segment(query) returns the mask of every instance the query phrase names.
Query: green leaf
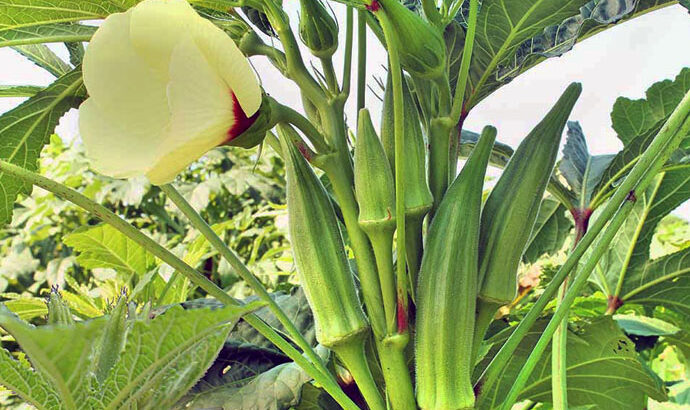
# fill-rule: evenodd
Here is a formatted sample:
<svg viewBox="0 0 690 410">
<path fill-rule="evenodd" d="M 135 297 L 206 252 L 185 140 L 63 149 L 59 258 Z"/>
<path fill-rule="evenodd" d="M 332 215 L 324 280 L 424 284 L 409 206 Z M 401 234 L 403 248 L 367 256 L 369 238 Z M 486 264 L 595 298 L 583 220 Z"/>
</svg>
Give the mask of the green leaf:
<svg viewBox="0 0 690 410">
<path fill-rule="evenodd" d="M 548 58 L 559 56 L 569 51 L 576 43 L 617 24 L 642 15 L 655 9 L 675 4 L 676 0 L 591 0 L 582 6 L 579 12 L 554 25 L 545 28 L 542 32 L 521 44 L 513 58 L 502 67 L 498 75 L 506 82 Z"/>
<path fill-rule="evenodd" d="M 568 335 L 566 364 L 569 407 L 593 405 L 597 408 L 626 410 L 637 410 L 645 407 L 647 395 L 659 401 L 666 401 L 666 393 L 646 367 L 642 364 L 633 344 L 621 331 L 612 318 L 607 316 L 598 319 L 584 326 L 577 333 L 570 331 Z M 485 409 L 492 408 L 500 402 L 511 387 L 518 373 L 546 325 L 546 320 L 535 324 L 513 355 L 504 371 L 501 379 L 495 389 L 484 393 L 480 408 Z M 547 351 L 530 377 L 519 399 L 547 403 L 551 401 L 551 356 Z M 492 341 L 497 344 L 492 346 L 489 357 L 484 359 L 489 361 L 513 329 L 498 334 Z"/>
<path fill-rule="evenodd" d="M 653 309 L 658 305 L 664 306 L 685 316 L 690 321 L 690 247 L 682 250 L 648 262 L 640 268 L 632 272 L 626 279 L 623 290 L 625 292 L 621 298 L 624 303 L 639 304 Z"/>
<path fill-rule="evenodd" d="M 33 367 L 51 384 L 60 397 L 60 401 L 68 408 L 76 408 L 77 403 L 83 403 L 89 392 L 89 379 L 88 364 L 93 352 L 93 346 L 102 333 L 104 321 L 99 319 L 86 322 L 78 322 L 71 326 L 57 325 L 50 325 L 39 327 L 33 327 L 20 320 L 5 308 L 0 305 L 0 326 L 12 335 L 29 358 Z"/>
<path fill-rule="evenodd" d="M 105 18 L 110 14 L 126 10 L 138 2 L 137 0 L 46 0 L 3 0 L 0 4 L 0 37 L 6 31 L 45 24 L 71 22 L 85 20 L 93 20 Z"/>
<path fill-rule="evenodd" d="M 18 297 L 18 298 L 5 301 L 3 303 L 10 311 L 17 315 L 20 319 L 28 321 L 35 318 L 45 316 L 49 313 L 44 299 L 35 297 Z"/>
<path fill-rule="evenodd" d="M 46 45 L 40 44 L 29 44 L 11 47 L 15 50 L 38 66 L 44 69 L 54 76 L 57 77 L 61 77 L 71 71 L 72 67 L 60 58 L 50 49 Z"/>
<path fill-rule="evenodd" d="M 0 47 L 25 45 L 30 44 L 65 42 L 82 42 L 89 41 L 97 27 L 75 24 L 56 23 L 34 26 L 30 26 L 16 29 L 4 30 L 0 30 Z"/>
<path fill-rule="evenodd" d="M 0 97 L 31 97 L 44 89 L 44 87 L 27 85 L 0 85 Z"/>
<path fill-rule="evenodd" d="M 47 380 L 40 375 L 34 372 L 22 362 L 15 360 L 7 350 L 0 348 L 0 384 L 20 396 L 23 400 L 39 409 L 59 409 L 61 402 L 56 392 Z"/>
<path fill-rule="evenodd" d="M 579 123 L 571 121 L 568 124 L 567 138 L 566 143 L 563 149 L 563 158 L 559 164 L 559 170 L 576 196 L 579 208 L 583 210 L 588 208 L 595 188 L 600 183 L 602 176 L 615 156 L 613 155 L 601 155 L 593 156 L 589 154 L 584 134 Z"/>
<path fill-rule="evenodd" d="M 580 7 L 586 4 L 588 0 L 484 0 L 479 11 L 475 42 L 470 69 L 468 92 L 472 95 L 468 101 L 468 108 L 473 107 L 483 98 L 509 80 L 506 76 L 504 67 L 511 66 L 520 46 L 526 41 L 543 32 L 545 28 L 562 22 L 567 19 L 580 13 Z"/>
<path fill-rule="evenodd" d="M 615 237 L 612 245 L 601 258 L 595 271 L 597 275 L 596 281 L 607 295 L 619 297 L 633 291 L 658 277 L 667 276 L 659 270 L 659 265 L 649 261 L 652 238 L 660 221 L 678 206 L 690 198 L 690 169 L 679 168 L 659 175 L 646 192 L 637 193 L 637 200 L 630 215 Z"/>
<path fill-rule="evenodd" d="M 61 116 L 71 108 L 77 107 L 85 96 L 80 69 L 76 69 L 56 81 L 43 91 L 37 94 L 17 107 L 0 116 L 0 159 L 28 169 L 33 171 L 37 169 L 37 160 L 43 146 L 48 140 Z M 28 194 L 31 190 L 31 185 L 0 172 L 0 226 L 10 221 L 14 202 L 20 193 Z"/>
<path fill-rule="evenodd" d="M 196 408 L 220 408 L 239 410 L 251 410 L 255 409 L 278 410 L 286 409 L 299 403 L 304 385 L 310 381 L 311 377 L 302 370 L 297 364 L 291 362 L 279 365 L 259 375 L 241 387 L 233 386 L 232 384 L 223 386 L 195 395 L 189 402 L 185 403 L 187 407 Z M 329 352 L 325 347 L 317 346 L 317 353 L 324 359 L 328 358 Z"/>
<path fill-rule="evenodd" d="M 562 249 L 565 241 L 572 228 L 573 224 L 571 220 L 566 216 L 567 209 L 558 201 L 550 197 L 546 197 L 541 204 L 535 225 L 523 256 L 523 261 L 527 263 L 534 263 L 545 254 L 550 255 L 555 253 Z"/>
<path fill-rule="evenodd" d="M 634 100 L 623 97 L 618 98 L 615 103 L 611 115 L 613 128 L 624 145 L 628 145 L 639 136 L 644 134 L 661 121 L 666 119 L 679 103 L 685 94 L 690 88 L 690 68 L 683 68 L 674 80 L 666 80 L 653 84 L 646 92 L 646 98 Z"/>
<path fill-rule="evenodd" d="M 81 228 L 63 238 L 63 242 L 68 246 L 72 247 L 78 253 L 77 262 L 83 267 L 88 269 L 101 268 L 112 268 L 123 274 L 133 275 L 137 274 L 142 275 L 155 266 L 155 257 L 138 244 L 106 223 L 94 226 Z"/>
<path fill-rule="evenodd" d="M 300 401 L 298 405 L 294 406 L 294 410 L 338 410 L 342 408 L 323 390 L 314 386 L 313 384 L 307 383 L 302 389 Z"/>
<path fill-rule="evenodd" d="M 620 314 L 612 316 L 616 322 L 627 334 L 639 336 L 664 336 L 673 335 L 679 332 L 680 329 L 662 320 L 643 316 L 628 314 Z"/>
<path fill-rule="evenodd" d="M 125 348 L 118 362 L 100 388 L 101 396 L 91 404 L 96 408 L 110 409 L 127 408 L 171 408 L 204 373 L 213 361 L 228 335 L 230 330 L 240 316 L 255 310 L 258 306 L 254 304 L 241 307 L 230 306 L 214 310 L 203 309 L 186 311 L 180 307 L 174 307 L 150 321 L 136 321 L 128 333 Z"/>
</svg>

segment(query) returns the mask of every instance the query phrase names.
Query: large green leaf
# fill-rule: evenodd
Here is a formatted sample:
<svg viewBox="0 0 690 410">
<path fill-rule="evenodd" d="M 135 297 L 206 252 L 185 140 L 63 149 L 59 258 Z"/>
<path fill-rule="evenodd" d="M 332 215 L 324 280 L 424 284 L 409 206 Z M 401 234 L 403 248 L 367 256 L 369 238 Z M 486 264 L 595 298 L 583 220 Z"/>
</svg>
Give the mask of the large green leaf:
<svg viewBox="0 0 690 410">
<path fill-rule="evenodd" d="M 57 78 L 69 73 L 72 69 L 72 67 L 60 58 L 49 48 L 43 44 L 30 44 L 12 47 L 16 51 L 38 66 L 44 69 Z"/>
<path fill-rule="evenodd" d="M 242 314 L 248 313 L 257 308 L 256 303 L 241 307 L 229 307 L 213 310 L 204 309 L 192 310 L 185 310 L 178 306 L 170 309 L 164 314 L 150 321 L 136 321 L 128 333 L 125 348 L 119 360 L 99 389 L 100 397 L 94 399 L 91 404 L 97 408 L 109 409 L 128 408 L 169 408 L 186 393 L 210 366 L 227 337 L 230 330 Z"/>
<path fill-rule="evenodd" d="M 616 322 L 627 334 L 639 336 L 665 336 L 677 334 L 681 330 L 677 327 L 660 319 L 659 319 L 636 315 L 628 314 L 623 315 L 619 314 L 612 317 Z"/>
<path fill-rule="evenodd" d="M 43 146 L 51 135 L 61 116 L 71 108 L 76 107 L 85 97 L 80 69 L 76 69 L 56 81 L 46 89 L 32 97 L 17 107 L 0 116 L 0 159 L 31 170 L 37 170 L 37 160 Z M 0 172 L 0 226 L 10 221 L 14 202 L 20 192 L 27 194 L 32 190 L 30 185 L 11 176 Z"/>
<path fill-rule="evenodd" d="M 24 363 L 14 359 L 7 350 L 0 348 L 0 385 L 1 385 L 11 390 L 25 401 L 30 404 L 39 409 L 60 409 L 60 399 L 56 392 L 47 380 L 44 379 L 41 375 L 34 372 Z"/>
<path fill-rule="evenodd" d="M 576 196 L 577 205 L 582 210 L 587 209 L 589 205 L 596 186 L 598 185 L 604 173 L 613 159 L 615 155 L 601 155 L 593 156 L 589 154 L 584 134 L 579 122 L 568 122 L 567 138 L 566 143 L 563 149 L 563 158 L 559 164 L 559 170 Z"/>
<path fill-rule="evenodd" d="M 690 247 L 680 251 L 653 260 L 634 270 L 625 278 L 623 292 L 621 298 L 623 302 L 643 305 L 652 309 L 659 304 L 684 315 L 690 321 Z"/>
<path fill-rule="evenodd" d="M 572 228 L 573 224 L 571 220 L 566 215 L 567 209 L 558 201 L 551 197 L 547 197 L 542 201 L 530 239 L 523 255 L 523 261 L 527 263 L 534 263 L 545 254 L 549 255 L 561 250 L 566 239 Z"/>
<path fill-rule="evenodd" d="M 642 135 L 661 121 L 666 119 L 675 108 L 690 88 L 690 68 L 685 68 L 672 80 L 666 80 L 655 83 L 646 91 L 646 98 L 634 100 L 623 97 L 618 98 L 615 103 L 611 115 L 613 128 L 624 145 L 628 145 L 639 136 Z"/>
<path fill-rule="evenodd" d="M 137 274 L 141 275 L 149 271 L 155 264 L 155 258 L 138 244 L 109 225 L 103 224 L 95 226 L 81 228 L 65 237 L 62 242 L 71 247 L 78 253 L 77 262 L 83 267 L 88 269 L 99 268 L 112 268 L 123 274 Z"/>
<path fill-rule="evenodd" d="M 89 41 L 97 27 L 89 26 L 78 24 L 55 23 L 53 24 L 47 24 L 0 31 L 0 47 L 13 46 L 43 43 L 66 42 L 80 42 Z"/>
<path fill-rule="evenodd" d="M 478 16 L 476 35 L 470 70 L 468 91 L 471 95 L 467 106 L 471 108 L 487 95 L 500 86 L 504 80 L 499 74 L 504 66 L 510 65 L 518 49 L 522 43 L 541 33 L 546 28 L 578 14 L 582 5 L 587 4 L 587 0 L 484 0 Z"/>
<path fill-rule="evenodd" d="M 543 32 L 521 44 L 513 59 L 501 68 L 498 76 L 506 82 L 547 58 L 559 56 L 570 50 L 578 42 L 612 26 L 642 15 L 651 11 L 677 3 L 677 0 L 591 0 L 581 7 L 578 13 L 564 20 L 558 24 L 545 28 Z"/>
<path fill-rule="evenodd" d="M 110 14 L 126 10 L 138 2 L 134 0 L 0 0 L 0 36 L 3 36 L 3 32 L 38 25 L 100 19 Z"/>
<path fill-rule="evenodd" d="M 660 174 L 649 188 L 644 192 L 637 194 L 637 200 L 630 215 L 617 234 L 611 246 L 602 257 L 595 271 L 597 275 L 596 281 L 607 295 L 618 297 L 644 284 L 656 276 L 655 272 L 646 267 L 650 256 L 650 245 L 657 226 L 662 219 L 677 207 L 690 198 L 690 169 L 680 168 Z"/>
<path fill-rule="evenodd" d="M 31 97 L 44 89 L 44 87 L 27 85 L 13 85 L 15 86 L 7 85 L 0 85 L 0 97 Z"/>
<path fill-rule="evenodd" d="M 664 391 L 640 360 L 634 345 L 621 331 L 612 318 L 607 316 L 597 319 L 592 323 L 584 326 L 577 333 L 570 331 L 568 335 L 566 364 L 569 407 L 593 405 L 603 409 L 637 410 L 645 407 L 647 395 L 659 401 L 666 400 L 666 395 Z M 521 343 L 509 361 L 498 384 L 494 389 L 483 393 L 480 409 L 494 408 L 500 402 L 511 387 L 518 373 L 539 337 L 546 323 L 542 321 L 536 324 Z M 551 401 L 551 355 L 546 352 L 530 377 L 520 396 L 520 400 L 529 400 L 547 403 Z M 513 329 L 498 334 L 491 341 L 496 343 L 485 360 L 490 360 Z"/>
<path fill-rule="evenodd" d="M 77 323 L 71 326 L 53 325 L 34 327 L 22 321 L 0 305 L 0 326 L 12 335 L 29 358 L 33 367 L 43 378 L 47 380 L 60 397 L 61 403 L 67 408 L 77 408 L 77 405 L 84 402 L 89 394 L 90 377 L 88 364 L 93 352 L 93 346 L 102 333 L 104 320 L 100 319 Z"/>
</svg>

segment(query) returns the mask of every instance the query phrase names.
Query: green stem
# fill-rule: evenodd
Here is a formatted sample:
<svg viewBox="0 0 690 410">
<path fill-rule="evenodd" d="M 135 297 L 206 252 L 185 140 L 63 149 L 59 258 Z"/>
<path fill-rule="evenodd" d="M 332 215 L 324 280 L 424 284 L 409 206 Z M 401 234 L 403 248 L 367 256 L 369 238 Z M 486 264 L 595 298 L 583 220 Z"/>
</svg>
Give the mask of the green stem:
<svg viewBox="0 0 690 410">
<path fill-rule="evenodd" d="M 333 64 L 332 60 L 329 56 L 329 58 L 320 58 L 320 59 L 326 80 L 326 82 L 330 92 L 334 94 L 339 94 L 339 87 L 337 78 Z"/>
<path fill-rule="evenodd" d="M 683 137 L 690 131 L 690 121 L 685 122 L 690 114 L 690 93 L 688 93 L 679 104 L 645 152 L 621 184 L 593 223 L 556 274 L 529 312 L 522 320 L 484 372 L 478 383 L 482 390 L 488 391 L 500 377 L 502 370 L 511 357 L 520 342 L 528 332 L 566 277 L 577 265 L 580 259 L 592 244 L 597 236 L 626 200 L 629 194 L 646 175 L 654 175 L 667 159 Z"/>
<path fill-rule="evenodd" d="M 323 136 L 310 121 L 301 114 L 290 107 L 277 103 L 271 105 L 273 109 L 277 110 L 276 116 L 279 122 L 287 122 L 298 128 L 307 138 L 314 147 L 318 153 L 323 154 L 333 151 Z"/>
<path fill-rule="evenodd" d="M 246 282 L 259 298 L 267 303 L 269 308 L 286 330 L 293 342 L 297 344 L 315 365 L 322 367 L 321 371 L 328 374 L 319 357 L 286 314 L 270 295 L 263 285 L 249 270 L 235 252 L 231 250 L 201 216 L 170 183 L 159 187 L 190 221 L 192 225 L 200 232 L 228 263 L 237 274 Z"/>
<path fill-rule="evenodd" d="M 340 359 L 351 374 L 356 384 L 367 404 L 371 410 L 386 410 L 386 405 L 374 380 L 365 354 L 364 345 L 365 338 L 361 338 L 360 342 L 348 343 L 331 348 Z"/>
<path fill-rule="evenodd" d="M 374 252 L 381 286 L 384 309 L 386 320 L 386 335 L 390 336 L 396 333 L 396 309 L 397 305 L 396 300 L 396 287 L 393 266 L 392 250 L 393 240 L 393 232 L 372 231 L 369 232 L 369 236 Z"/>
<path fill-rule="evenodd" d="M 402 70 L 399 59 L 398 43 L 394 36 L 388 16 L 384 13 L 377 13 L 386 40 L 393 88 L 395 159 L 395 182 L 396 214 L 396 238 L 397 270 L 396 275 L 397 283 L 398 309 L 406 317 L 398 317 L 398 333 L 406 333 L 407 325 L 407 315 L 408 293 L 406 263 L 405 204 L 404 123 L 404 106 L 402 82 Z"/>
<path fill-rule="evenodd" d="M 598 192 L 596 196 L 590 201 L 590 207 L 593 211 L 595 209 L 609 197 L 612 192 L 606 189 L 610 187 L 614 184 L 613 183 L 623 176 L 636 162 L 640 158 L 638 156 L 626 164 L 612 177 L 602 187 Z"/>
<path fill-rule="evenodd" d="M 435 118 L 431 120 L 429 132 L 430 153 L 429 162 L 429 185 L 434 200 L 432 209 L 430 212 L 430 221 L 439 205 L 444 195 L 449 183 L 450 140 L 450 133 L 452 126 L 447 119 L 441 118 Z"/>
<path fill-rule="evenodd" d="M 413 386 L 407 359 L 403 353 L 406 347 L 409 343 L 409 333 L 407 334 L 398 334 L 388 337 L 381 341 L 377 342 L 377 349 L 387 390 L 388 398 L 391 410 L 417 410 Z"/>
<path fill-rule="evenodd" d="M 450 117 L 451 121 L 455 124 L 459 123 L 463 110 L 463 106 L 467 82 L 472 54 L 477 23 L 478 8 L 478 0 L 470 0 L 469 10 L 468 25 L 462 56 L 460 69 L 457 80 L 455 90 Z M 463 2 L 458 0 L 457 5 Z"/>
<path fill-rule="evenodd" d="M 566 350 L 567 342 L 568 316 L 566 315 L 562 320 L 555 332 L 552 341 L 552 397 L 554 410 L 568 410 L 567 389 L 567 354 Z M 557 307 L 563 304 L 568 285 L 568 278 L 566 277 L 559 289 L 557 300 Z"/>
<path fill-rule="evenodd" d="M 42 176 L 0 160 L 0 171 L 51 192 L 57 197 L 75 204 L 110 225 L 186 277 L 193 283 L 221 302 L 227 305 L 238 305 L 242 303 L 227 294 L 216 285 L 172 253 L 111 211 L 74 190 Z M 345 394 L 332 377 L 327 376 L 268 325 L 255 314 L 244 316 L 244 320 L 270 341 L 309 374 L 317 382 L 340 404 L 347 409 L 354 410 L 359 409 Z"/>
<path fill-rule="evenodd" d="M 341 94 L 346 98 L 349 96 L 351 83 L 353 44 L 353 6 L 347 6 L 346 13 L 346 36 L 344 56 L 343 67 L 343 80 Z"/>
<path fill-rule="evenodd" d="M 366 39 L 367 31 L 366 16 L 367 12 L 364 10 L 358 10 L 358 20 L 357 18 L 358 30 L 357 41 L 358 41 L 357 88 L 357 113 L 361 109 L 365 107 L 366 77 L 366 65 L 367 43 Z"/>
<path fill-rule="evenodd" d="M 413 301 L 416 301 L 416 290 L 418 273 L 421 266 L 421 261 L 423 253 L 423 239 L 422 232 L 424 217 L 426 213 L 420 215 L 414 215 L 406 216 L 406 243 L 407 257 L 408 277 L 410 294 Z"/>
</svg>

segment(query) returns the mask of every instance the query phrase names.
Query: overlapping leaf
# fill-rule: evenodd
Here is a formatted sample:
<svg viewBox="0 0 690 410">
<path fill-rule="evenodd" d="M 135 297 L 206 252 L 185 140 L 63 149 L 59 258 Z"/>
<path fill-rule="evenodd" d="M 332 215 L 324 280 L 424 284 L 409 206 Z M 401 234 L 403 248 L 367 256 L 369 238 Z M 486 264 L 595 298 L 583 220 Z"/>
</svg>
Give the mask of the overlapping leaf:
<svg viewBox="0 0 690 410">
<path fill-rule="evenodd" d="M 51 135 L 61 116 L 71 108 L 78 106 L 85 96 L 80 69 L 75 69 L 55 82 L 45 90 L 37 94 L 17 107 L 0 116 L 0 159 L 31 170 L 35 170 L 37 166 L 36 162 L 43 146 Z M 29 193 L 31 189 L 30 185 L 4 173 L 0 173 L 0 226 L 10 221 L 14 202 L 20 193 Z"/>
<path fill-rule="evenodd" d="M 27 85 L 0 85 L 0 97 L 31 97 L 44 89 L 44 87 L 35 86 Z"/>
</svg>

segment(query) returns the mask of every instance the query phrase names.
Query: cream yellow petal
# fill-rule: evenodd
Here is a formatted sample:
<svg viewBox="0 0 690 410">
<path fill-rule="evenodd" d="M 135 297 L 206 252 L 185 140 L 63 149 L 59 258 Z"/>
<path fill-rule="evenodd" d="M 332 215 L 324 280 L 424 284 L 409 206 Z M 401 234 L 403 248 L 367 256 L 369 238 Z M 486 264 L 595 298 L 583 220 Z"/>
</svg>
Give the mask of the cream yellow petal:
<svg viewBox="0 0 690 410">
<path fill-rule="evenodd" d="M 130 35 L 132 43 L 138 53 L 145 62 L 156 71 L 158 75 L 166 81 L 168 76 L 168 68 L 173 49 L 182 38 L 197 30 L 201 18 L 185 0 L 145 0 L 132 9 L 131 14 Z"/>
<path fill-rule="evenodd" d="M 144 175 L 156 160 L 158 149 L 158 141 L 152 139 L 145 129 L 130 126 L 125 122 L 109 119 L 107 113 L 101 109 L 93 98 L 89 98 L 79 107 L 79 129 L 85 148 L 87 157 L 91 163 L 91 167 L 98 172 L 111 177 L 122 178 Z"/>
<path fill-rule="evenodd" d="M 95 34 L 86 51 L 83 64 L 83 75 L 85 84 L 91 98 L 95 99 L 100 107 L 112 120 L 127 121 L 131 127 L 143 127 L 148 130 L 164 128 L 169 120 L 169 113 L 167 109 L 166 82 L 160 80 L 138 55 L 131 45 L 129 35 L 130 12 L 110 15 Z"/>
<path fill-rule="evenodd" d="M 197 44 L 211 64 L 235 94 L 243 110 L 248 117 L 252 116 L 259 108 L 261 104 L 261 90 L 255 74 L 247 59 L 227 34 L 207 20 L 202 19 L 196 38 Z"/>
<path fill-rule="evenodd" d="M 153 184 L 161 184 L 169 182 L 192 162 L 220 144 L 228 138 L 228 132 L 234 121 L 231 93 L 229 88 L 208 63 L 205 57 L 190 37 L 177 44 L 171 56 L 168 91 L 170 110 L 172 114 L 171 126 L 163 144 L 159 145 L 158 160 L 146 175 Z"/>
</svg>

